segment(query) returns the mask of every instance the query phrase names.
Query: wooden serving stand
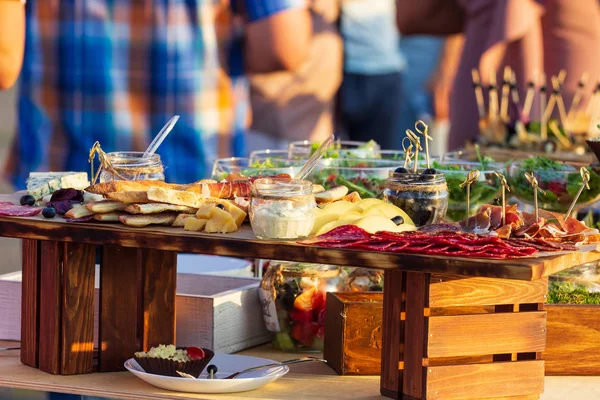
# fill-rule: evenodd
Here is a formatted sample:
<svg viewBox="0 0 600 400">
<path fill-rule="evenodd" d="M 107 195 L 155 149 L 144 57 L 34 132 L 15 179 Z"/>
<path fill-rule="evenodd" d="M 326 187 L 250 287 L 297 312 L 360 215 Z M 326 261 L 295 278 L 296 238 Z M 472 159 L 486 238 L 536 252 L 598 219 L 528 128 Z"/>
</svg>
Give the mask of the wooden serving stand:
<svg viewBox="0 0 600 400">
<path fill-rule="evenodd" d="M 544 362 L 541 357 L 546 341 L 546 313 L 543 306 L 547 291 L 547 276 L 565 269 L 600 259 L 599 252 L 575 253 L 542 258 L 498 260 L 400 254 L 304 246 L 291 242 L 268 242 L 255 239 L 248 225 L 230 235 L 192 233 L 176 228 L 131 228 L 117 224 L 71 223 L 56 219 L 0 217 L 1 236 L 23 239 L 23 269 L 21 362 L 53 374 L 68 375 L 94 372 L 93 322 L 94 270 L 97 248 L 101 253 L 99 339 L 97 370 L 103 372 L 122 370 L 124 362 L 136 351 L 175 341 L 176 252 L 182 252 L 332 264 L 385 269 L 382 349 L 381 394 L 398 399 L 469 399 L 524 400 L 537 399 L 544 389 Z"/>
</svg>

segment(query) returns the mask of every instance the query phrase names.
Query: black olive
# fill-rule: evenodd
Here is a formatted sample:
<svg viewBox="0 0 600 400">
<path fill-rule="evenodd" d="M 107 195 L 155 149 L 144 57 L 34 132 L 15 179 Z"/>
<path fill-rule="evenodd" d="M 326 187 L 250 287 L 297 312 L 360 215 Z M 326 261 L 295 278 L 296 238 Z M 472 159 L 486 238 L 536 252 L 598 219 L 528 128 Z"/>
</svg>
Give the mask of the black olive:
<svg viewBox="0 0 600 400">
<path fill-rule="evenodd" d="M 36 200 L 34 197 L 34 196 L 28 194 L 23 196 L 20 199 L 20 204 L 23 205 L 33 206 L 35 204 Z"/>
<path fill-rule="evenodd" d="M 212 373 L 213 377 L 218 371 L 218 369 L 216 365 L 210 364 L 206 369 L 206 370 L 210 377 L 211 373 Z"/>
<path fill-rule="evenodd" d="M 369 287 L 369 291 L 379 291 L 377 292 L 383 291 L 383 287 L 380 285 L 373 285 Z"/>
<path fill-rule="evenodd" d="M 428 175 L 433 175 L 437 174 L 437 171 L 433 168 L 428 168 L 423 171 L 423 174 Z"/>
<path fill-rule="evenodd" d="M 45 207 L 42 211 L 43 218 L 44 217 L 50 219 L 50 218 L 54 218 L 56 215 L 56 210 L 52 207 Z"/>
<path fill-rule="evenodd" d="M 399 167 L 393 172 L 398 173 L 407 173 L 409 172 L 406 168 L 402 167 Z"/>
<path fill-rule="evenodd" d="M 225 206 L 222 204 L 217 204 L 216 207 L 221 209 L 224 210 L 225 210 Z"/>
<path fill-rule="evenodd" d="M 287 310 L 293 309 L 294 305 L 295 298 L 299 295 L 300 291 L 296 281 L 294 280 L 286 283 L 282 286 L 282 290 L 280 293 L 281 302 L 284 308 Z"/>
<path fill-rule="evenodd" d="M 402 216 L 398 215 L 399 216 L 396 216 L 391 219 L 396 225 L 400 225 L 404 223 L 404 220 Z"/>
</svg>

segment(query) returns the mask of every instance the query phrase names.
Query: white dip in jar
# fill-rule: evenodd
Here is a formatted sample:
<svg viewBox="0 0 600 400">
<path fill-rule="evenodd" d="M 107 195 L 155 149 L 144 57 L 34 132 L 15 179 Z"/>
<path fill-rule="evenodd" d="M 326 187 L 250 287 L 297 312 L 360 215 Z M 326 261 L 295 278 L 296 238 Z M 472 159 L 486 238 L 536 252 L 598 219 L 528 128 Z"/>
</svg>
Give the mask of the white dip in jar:
<svg viewBox="0 0 600 400">
<path fill-rule="evenodd" d="M 288 240 L 305 238 L 309 235 L 314 225 L 316 204 L 312 189 L 312 185 L 310 181 L 285 178 L 264 178 L 255 180 L 253 187 L 249 213 L 251 225 L 255 236 L 261 239 L 280 240 Z"/>
</svg>

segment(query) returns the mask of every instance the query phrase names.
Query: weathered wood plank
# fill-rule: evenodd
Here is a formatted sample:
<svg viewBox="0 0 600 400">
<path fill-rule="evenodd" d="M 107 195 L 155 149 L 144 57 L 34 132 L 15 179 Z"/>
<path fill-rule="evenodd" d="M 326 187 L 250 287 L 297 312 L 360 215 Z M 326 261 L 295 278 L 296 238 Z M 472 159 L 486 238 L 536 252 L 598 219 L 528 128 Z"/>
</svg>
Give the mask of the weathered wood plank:
<svg viewBox="0 0 600 400">
<path fill-rule="evenodd" d="M 46 372 L 54 374 L 59 374 L 61 370 L 61 346 L 62 291 L 61 289 L 64 243 L 49 241 L 42 241 L 40 254 L 41 260 L 40 285 L 40 311 L 39 334 L 39 369 Z"/>
<path fill-rule="evenodd" d="M 400 269 L 414 271 L 523 280 L 535 280 L 571 267 L 600 259 L 600 252 L 579 252 L 558 256 L 539 258 L 498 260 L 419 255 L 420 254 L 399 254 L 347 249 L 335 249 L 301 245 L 293 242 L 278 242 L 262 241 L 255 239 L 250 228 L 247 224 L 237 232 L 225 235 L 187 232 L 180 228 L 157 227 L 139 228 L 132 228 L 117 224 L 78 224 L 68 223 L 59 219 L 0 217 L 0 230 L 2 236 L 44 240 L 56 240 L 101 245 L 110 245 L 215 255 L 322 263 L 385 269 Z"/>
<path fill-rule="evenodd" d="M 507 279 L 494 279 L 474 277 L 469 279 L 458 275 L 450 275 L 432 274 L 431 279 L 429 301 L 429 307 L 477 306 L 483 305 L 533 303 L 544 302 L 547 294 L 547 278 L 537 280 L 530 282 Z"/>
<path fill-rule="evenodd" d="M 63 271 L 62 281 L 63 287 L 62 293 L 61 332 L 61 375 L 89 373 L 93 372 L 93 363 L 94 341 L 93 331 L 94 327 L 94 294 L 95 272 L 95 246 L 72 243 L 67 243 L 64 250 Z"/>
<path fill-rule="evenodd" d="M 544 351 L 546 342 L 546 314 L 543 310 L 536 312 L 488 314 L 432 317 L 428 317 L 428 333 L 427 358 L 513 353 L 534 352 Z"/>
<path fill-rule="evenodd" d="M 100 269 L 100 282 L 99 351 L 98 370 L 102 372 L 124 370 L 124 362 L 131 357 L 133 353 L 141 349 L 141 345 L 136 318 L 141 318 L 139 288 L 141 284 L 141 261 L 138 249 L 112 246 L 103 246 L 102 263 Z"/>
<path fill-rule="evenodd" d="M 534 396 L 544 392 L 544 361 L 519 361 L 517 362 L 493 362 L 495 363 L 428 367 L 424 368 L 426 375 L 426 400 L 449 400 L 486 398 L 493 394 L 499 397 L 520 396 Z"/>
<path fill-rule="evenodd" d="M 148 249 L 141 249 L 142 277 L 143 285 L 142 289 L 143 303 L 142 346 L 145 352 L 152 347 L 161 344 L 175 344 L 175 313 L 176 281 L 177 275 L 176 268 L 177 252 Z"/>
<path fill-rule="evenodd" d="M 40 242 L 36 240 L 25 239 L 22 243 L 22 283 L 21 306 L 21 363 L 34 367 L 38 366 L 39 315 L 40 265 Z"/>
<path fill-rule="evenodd" d="M 424 350 L 427 345 L 427 331 L 426 320 L 424 316 L 429 290 L 429 274 L 424 274 L 412 272 L 406 272 L 406 314 L 404 343 L 404 357 L 403 394 L 419 399 L 423 397 L 424 393 L 424 376 L 422 367 L 424 356 Z"/>
<path fill-rule="evenodd" d="M 401 271 L 393 270 L 387 270 L 384 276 L 384 284 L 382 326 L 382 353 L 386 356 L 381 358 L 381 373 L 380 388 L 382 395 L 394 398 L 400 398 L 402 394 L 403 371 L 400 364 L 403 359 L 403 355 L 401 352 L 401 346 L 404 340 L 404 322 L 401 318 L 401 314 L 404 310 L 404 294 L 406 286 L 405 273 Z"/>
<path fill-rule="evenodd" d="M 600 358 L 597 353 L 600 346 L 600 320 L 598 312 L 598 306 L 588 305 L 546 305 L 545 309 L 548 313 L 547 334 L 547 349 L 543 354 L 546 364 L 546 375 L 600 375 Z"/>
</svg>

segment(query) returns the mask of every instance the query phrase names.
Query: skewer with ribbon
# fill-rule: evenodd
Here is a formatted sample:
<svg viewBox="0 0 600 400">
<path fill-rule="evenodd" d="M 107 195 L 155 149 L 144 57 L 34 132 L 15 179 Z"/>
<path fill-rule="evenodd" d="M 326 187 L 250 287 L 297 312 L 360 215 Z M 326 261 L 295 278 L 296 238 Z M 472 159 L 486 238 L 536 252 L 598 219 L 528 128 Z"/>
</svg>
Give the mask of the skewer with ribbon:
<svg viewBox="0 0 600 400">
<path fill-rule="evenodd" d="M 414 146 L 415 150 L 414 161 L 413 173 L 417 173 L 418 169 L 418 159 L 419 151 L 423 150 L 420 143 L 420 137 L 411 130 L 407 128 L 406 133 L 407 136 Z"/>
<path fill-rule="evenodd" d="M 546 192 L 540 188 L 537 180 L 533 172 L 526 172 L 524 175 L 525 177 L 529 182 L 531 184 L 534 191 L 534 209 L 536 222 L 539 221 L 538 196 L 538 191 L 545 195 L 546 195 Z"/>
<path fill-rule="evenodd" d="M 510 188 L 504 175 L 494 170 L 494 174 L 499 178 L 502 189 L 501 197 L 502 205 L 502 226 L 506 226 L 506 191 L 510 192 Z"/>
<path fill-rule="evenodd" d="M 418 120 L 415 124 L 415 129 L 419 134 L 423 135 L 425 143 L 426 163 L 428 170 L 430 167 L 430 158 L 428 145 L 428 141 L 432 141 L 433 139 L 428 133 L 428 127 L 426 123 L 421 120 Z M 422 130 L 421 131 L 420 126 L 422 126 Z"/>
<path fill-rule="evenodd" d="M 586 167 L 581 167 L 580 170 L 580 174 L 582 178 L 582 183 L 571 204 L 566 214 L 568 216 L 570 216 L 574 209 L 578 200 L 584 189 L 584 188 L 588 190 L 590 189 L 589 183 L 590 179 L 590 173 Z"/>
<path fill-rule="evenodd" d="M 466 185 L 466 217 L 469 218 L 470 212 L 470 188 L 473 183 L 479 178 L 480 172 L 477 170 L 471 170 L 467 175 L 466 179 L 460 185 L 461 189 L 465 187 Z"/>
<path fill-rule="evenodd" d="M 529 120 L 530 115 L 534 97 L 535 93 L 535 83 L 533 80 L 528 83 L 527 88 L 526 96 L 525 97 L 523 109 L 523 113 L 522 117 L 526 119 L 527 120 Z"/>
<path fill-rule="evenodd" d="M 414 154 L 412 150 L 413 149 L 413 145 L 411 141 L 408 137 L 404 137 L 402 141 L 402 145 L 404 153 L 405 158 L 403 167 L 406 169 L 407 168 L 411 159 L 413 158 Z M 404 143 L 406 139 L 410 143 L 408 147 L 406 147 Z"/>
</svg>

